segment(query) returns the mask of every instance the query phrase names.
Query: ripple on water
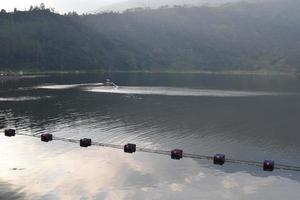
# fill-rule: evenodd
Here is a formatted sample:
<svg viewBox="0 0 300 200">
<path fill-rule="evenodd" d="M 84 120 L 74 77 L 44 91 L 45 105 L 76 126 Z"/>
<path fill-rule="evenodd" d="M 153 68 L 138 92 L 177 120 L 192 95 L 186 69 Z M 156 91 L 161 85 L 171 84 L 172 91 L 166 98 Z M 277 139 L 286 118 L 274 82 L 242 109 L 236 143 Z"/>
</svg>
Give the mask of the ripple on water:
<svg viewBox="0 0 300 200">
<path fill-rule="evenodd" d="M 16 102 L 27 101 L 31 101 L 45 99 L 52 98 L 52 96 L 39 96 L 35 97 L 31 96 L 22 96 L 20 97 L 0 97 L 0 101 L 5 102 Z"/>
</svg>

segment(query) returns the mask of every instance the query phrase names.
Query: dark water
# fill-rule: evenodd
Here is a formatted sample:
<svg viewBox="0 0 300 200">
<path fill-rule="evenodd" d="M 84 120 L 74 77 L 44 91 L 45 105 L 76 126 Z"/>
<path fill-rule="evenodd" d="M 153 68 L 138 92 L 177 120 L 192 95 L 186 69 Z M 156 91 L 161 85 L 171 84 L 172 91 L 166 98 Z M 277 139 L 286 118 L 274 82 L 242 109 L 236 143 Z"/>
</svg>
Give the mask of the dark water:
<svg viewBox="0 0 300 200">
<path fill-rule="evenodd" d="M 299 77 L 281 76 L 211 75 L 207 74 L 195 75 L 173 74 L 89 74 L 40 76 L 23 78 L 17 81 L 1 81 L 0 86 L 0 123 L 1 133 L 5 127 L 14 127 L 21 133 L 33 134 L 50 133 L 60 137 L 75 138 L 89 137 L 96 141 L 116 144 L 135 143 L 141 147 L 167 150 L 181 147 L 185 152 L 208 155 L 223 153 L 230 158 L 260 161 L 273 158 L 278 163 L 300 166 L 300 81 Z M 57 141 L 45 144 L 36 139 L 19 136 L 12 138 L 0 137 L 0 199 L 283 199 L 300 199 L 300 172 L 276 171 L 271 173 L 263 172 L 260 168 L 226 163 L 223 167 L 214 166 L 208 161 L 202 161 L 185 158 L 179 161 L 175 161 L 166 156 L 138 152 L 133 155 L 128 155 L 119 150 L 95 147 L 83 149 L 77 145 Z M 118 88 L 104 88 L 100 83 L 109 77 L 121 87 Z"/>
</svg>

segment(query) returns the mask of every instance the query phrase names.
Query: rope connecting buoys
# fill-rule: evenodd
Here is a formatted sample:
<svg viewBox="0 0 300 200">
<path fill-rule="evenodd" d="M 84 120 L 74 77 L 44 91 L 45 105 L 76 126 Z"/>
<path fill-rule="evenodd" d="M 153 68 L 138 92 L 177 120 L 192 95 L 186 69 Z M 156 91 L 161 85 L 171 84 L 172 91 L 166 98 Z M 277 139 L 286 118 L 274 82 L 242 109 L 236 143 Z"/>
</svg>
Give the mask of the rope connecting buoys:
<svg viewBox="0 0 300 200">
<path fill-rule="evenodd" d="M 171 159 L 179 160 L 184 157 L 196 159 L 201 159 L 212 160 L 215 165 L 222 165 L 226 163 L 224 162 L 231 163 L 240 164 L 252 166 L 256 166 L 260 167 L 265 171 L 273 171 L 274 169 L 281 170 L 296 171 L 300 172 L 300 167 L 296 166 L 286 165 L 276 163 L 276 167 L 274 160 L 264 160 L 263 162 L 251 161 L 235 159 L 225 158 L 225 154 L 216 154 L 213 156 L 200 155 L 196 154 L 185 153 L 180 149 L 176 149 L 169 151 L 153 149 L 137 147 L 136 144 L 128 143 L 130 144 L 122 145 L 111 144 L 96 142 L 92 142 L 92 140 L 88 138 L 84 138 L 79 140 L 59 137 L 55 137 L 51 134 L 47 134 L 35 135 L 19 133 L 17 134 L 14 129 L 6 129 L 4 132 L 6 137 L 12 137 L 16 135 L 28 136 L 29 137 L 41 138 L 41 141 L 48 142 L 54 140 L 73 143 L 77 144 L 79 143 L 81 147 L 96 146 L 106 147 L 124 150 L 125 153 L 133 153 L 137 151 L 151 153 L 171 156 Z"/>
</svg>

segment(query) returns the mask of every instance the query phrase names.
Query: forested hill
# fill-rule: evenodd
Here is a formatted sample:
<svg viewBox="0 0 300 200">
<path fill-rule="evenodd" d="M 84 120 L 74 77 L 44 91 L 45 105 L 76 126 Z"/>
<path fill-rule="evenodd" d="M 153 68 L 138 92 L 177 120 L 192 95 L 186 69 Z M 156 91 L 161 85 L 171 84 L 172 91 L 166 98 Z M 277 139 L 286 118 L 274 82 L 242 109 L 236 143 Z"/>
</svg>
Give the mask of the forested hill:
<svg viewBox="0 0 300 200">
<path fill-rule="evenodd" d="M 113 4 L 101 7 L 97 10 L 102 11 L 124 11 L 127 9 L 139 7 L 140 8 L 158 8 L 165 5 L 170 6 L 176 6 L 174 5 L 181 6 L 200 6 L 204 5 L 215 6 L 221 5 L 227 3 L 243 1 L 247 1 L 252 2 L 258 0 L 126 0 L 121 2 L 113 3 Z"/>
<path fill-rule="evenodd" d="M 12 13 L 7 13 L 2 9 L 0 16 L 0 70 L 87 70 L 92 69 L 115 70 L 249 70 L 258 70 L 263 69 L 285 71 L 300 71 L 300 0 L 290 0 L 278 1 L 274 0 L 263 3 L 235 3 L 217 7 L 199 7 L 187 8 L 183 7 L 163 8 L 153 10 L 137 9 L 121 13 L 105 13 L 93 15 L 80 15 L 75 14 L 59 15 L 43 7 L 33 8 L 28 11 L 16 11 Z"/>
</svg>

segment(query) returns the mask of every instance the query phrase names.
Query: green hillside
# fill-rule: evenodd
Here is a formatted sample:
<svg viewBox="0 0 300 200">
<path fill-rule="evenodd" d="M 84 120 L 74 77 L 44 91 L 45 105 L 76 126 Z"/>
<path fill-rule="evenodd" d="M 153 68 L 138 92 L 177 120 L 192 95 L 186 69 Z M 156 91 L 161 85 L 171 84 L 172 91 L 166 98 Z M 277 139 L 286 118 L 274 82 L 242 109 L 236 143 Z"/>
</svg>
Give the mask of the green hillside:
<svg viewBox="0 0 300 200">
<path fill-rule="evenodd" d="M 296 0 L 287 0 L 285 1 L 268 1 L 264 3 L 233 3 L 218 7 L 178 7 L 154 9 L 136 9 L 121 13 L 105 13 L 89 15 L 78 15 L 74 13 L 66 15 L 59 15 L 43 7 L 9 13 L 2 10 L 0 14 L 0 70 L 89 70 L 93 69 L 102 70 L 175 70 L 269 70 L 293 72 L 300 70 L 300 2 Z"/>
</svg>

